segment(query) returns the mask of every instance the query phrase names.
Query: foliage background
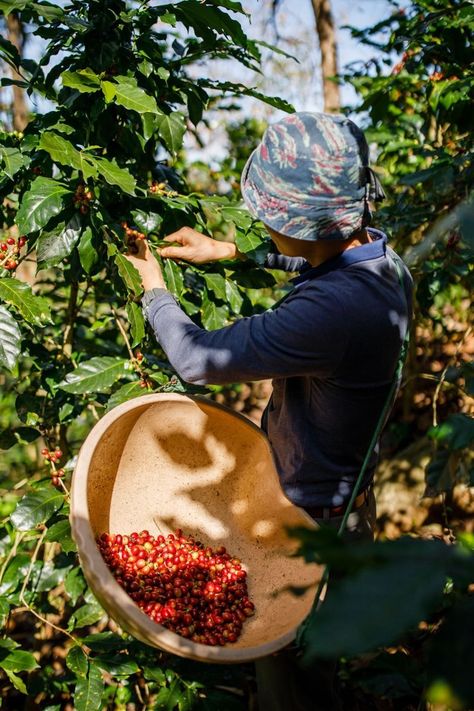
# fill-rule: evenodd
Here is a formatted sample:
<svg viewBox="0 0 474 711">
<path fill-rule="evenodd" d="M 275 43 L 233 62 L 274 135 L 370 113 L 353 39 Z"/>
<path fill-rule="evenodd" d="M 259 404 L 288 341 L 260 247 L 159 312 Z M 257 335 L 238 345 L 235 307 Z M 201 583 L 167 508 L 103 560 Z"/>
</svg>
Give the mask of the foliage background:
<svg viewBox="0 0 474 711">
<path fill-rule="evenodd" d="M 152 245 L 181 225 L 191 225 L 222 239 L 234 239 L 249 260 L 200 268 L 165 262 L 167 284 L 189 315 L 206 328 L 218 328 L 233 318 L 267 308 L 284 292 L 283 276 L 260 268 L 268 245 L 259 223 L 254 223 L 239 203 L 238 182 L 243 162 L 265 128 L 257 118 L 228 125 L 230 153 L 212 170 L 204 161 L 190 161 L 181 147 L 186 132 L 199 136 L 209 108 L 218 113 L 240 96 L 263 96 L 243 85 L 199 76 L 201 63 L 229 57 L 258 72 L 262 45 L 248 38 L 239 23 L 239 3 L 186 0 L 156 7 L 113 0 L 72 0 L 67 11 L 43 1 L 0 2 L 3 13 L 15 12 L 48 46 L 39 62 L 21 56 L 7 40 L 0 40 L 2 60 L 18 71 L 19 79 L 2 78 L 3 87 L 15 81 L 30 94 L 45 97 L 51 109 L 33 116 L 23 134 L 4 126 L 0 139 L 3 242 L 26 235 L 27 243 L 18 254 L 8 247 L 19 266 L 0 272 L 0 358 L 3 368 L 0 412 L 2 457 L 0 609 L 3 632 L 0 645 L 4 708 L 24 707 L 45 709 L 244 708 L 255 691 L 252 667 L 217 669 L 166 657 L 123 635 L 94 600 L 79 569 L 68 523 L 68 482 L 79 446 L 97 419 L 113 406 L 145 391 L 186 390 L 147 335 L 139 306 L 140 286 L 137 273 L 123 257 L 126 224 L 145 233 Z M 350 708 L 467 708 L 474 703 L 471 638 L 474 533 L 468 519 L 454 527 L 450 518 L 460 486 L 472 485 L 472 333 L 468 324 L 472 288 L 472 147 L 468 109 L 472 96 L 469 38 L 473 24 L 471 3 L 419 0 L 393 12 L 374 28 L 353 31 L 357 40 L 378 52 L 375 60 L 347 68 L 344 76 L 360 97 L 358 112 L 377 153 L 377 164 L 391 198 L 377 214 L 377 225 L 388 230 L 394 245 L 412 267 L 417 287 L 414 335 L 402 391 L 384 441 L 389 454 L 428 435 L 433 445 L 426 472 L 426 493 L 441 504 L 444 540 L 428 541 L 410 537 L 347 550 L 341 542 L 321 534 L 302 540 L 302 554 L 350 574 L 322 612 L 312 618 L 304 639 L 308 664 L 319 656 L 341 656 L 345 699 Z M 60 447 L 66 476 L 57 489 L 50 484 L 56 468 L 40 454 L 43 448 Z M 254 386 L 210 389 L 209 396 L 232 402 Z M 266 99 L 275 108 L 291 110 L 281 99 Z"/>
</svg>

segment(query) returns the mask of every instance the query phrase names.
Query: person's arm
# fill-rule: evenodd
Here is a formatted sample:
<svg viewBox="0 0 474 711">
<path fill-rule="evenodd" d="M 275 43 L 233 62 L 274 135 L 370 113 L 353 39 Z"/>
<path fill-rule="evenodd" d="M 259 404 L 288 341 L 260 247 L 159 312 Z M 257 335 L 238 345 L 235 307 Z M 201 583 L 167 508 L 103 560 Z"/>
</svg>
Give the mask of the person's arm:
<svg viewBox="0 0 474 711">
<path fill-rule="evenodd" d="M 164 238 L 164 241 L 178 243 L 172 246 L 162 248 L 159 252 L 163 258 L 180 259 L 196 264 L 202 264 L 223 260 L 246 259 L 245 255 L 239 252 L 235 244 L 231 242 L 223 242 L 209 237 L 189 227 L 185 227 Z M 276 252 L 269 252 L 263 266 L 270 269 L 277 269 L 289 272 L 299 272 L 311 266 L 303 257 L 288 257 Z"/>
<path fill-rule="evenodd" d="M 213 331 L 206 331 L 195 324 L 182 310 L 170 294 L 163 293 L 152 300 L 148 308 L 147 316 L 156 337 L 177 373 L 183 380 L 198 384 L 214 384 L 304 375 L 308 374 L 326 376 L 333 372 L 343 355 L 346 343 L 346 331 L 341 329 L 340 304 L 332 296 L 328 305 L 327 294 L 319 294 L 316 286 L 310 295 L 307 290 L 291 295 L 277 309 L 247 318 L 243 318 L 226 327 Z"/>
</svg>

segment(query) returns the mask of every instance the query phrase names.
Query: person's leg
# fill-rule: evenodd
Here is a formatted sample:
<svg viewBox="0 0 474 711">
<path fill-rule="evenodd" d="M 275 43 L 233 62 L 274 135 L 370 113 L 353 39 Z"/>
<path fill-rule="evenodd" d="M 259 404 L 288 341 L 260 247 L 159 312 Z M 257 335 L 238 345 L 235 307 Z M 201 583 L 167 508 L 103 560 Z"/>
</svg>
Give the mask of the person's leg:
<svg viewBox="0 0 474 711">
<path fill-rule="evenodd" d="M 280 652 L 255 662 L 259 711 L 343 711 L 337 691 L 337 660 L 321 660 L 309 670 L 302 669 L 298 664 L 297 649 L 294 644 Z M 349 515 L 343 538 L 348 541 L 373 541 L 376 517 L 375 498 L 371 489 L 365 503 Z M 315 519 L 319 525 L 339 529 L 343 517 L 323 520 Z M 326 596 L 331 588 L 330 584 L 335 576 L 330 576 Z"/>
</svg>

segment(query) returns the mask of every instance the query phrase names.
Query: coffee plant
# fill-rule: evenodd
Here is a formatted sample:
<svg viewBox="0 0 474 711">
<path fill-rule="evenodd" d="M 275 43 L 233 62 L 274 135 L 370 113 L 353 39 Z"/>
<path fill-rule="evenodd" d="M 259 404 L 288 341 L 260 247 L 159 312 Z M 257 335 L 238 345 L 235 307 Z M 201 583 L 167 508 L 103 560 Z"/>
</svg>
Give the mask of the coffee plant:
<svg viewBox="0 0 474 711">
<path fill-rule="evenodd" d="M 2 78 L 3 88 L 16 84 L 48 110 L 34 114 L 23 133 L 9 131 L 6 125 L 0 133 L 0 363 L 3 370 L 0 445 L 6 451 L 7 475 L 13 483 L 26 473 L 30 487 L 18 504 L 13 494 L 2 501 L 0 611 L 5 636 L 0 640 L 0 667 L 5 677 L 2 694 L 18 709 L 27 693 L 44 709 L 74 708 L 78 711 L 138 704 L 145 708 L 234 707 L 235 697 L 211 687 L 216 674 L 189 663 L 183 676 L 182 664 L 123 636 L 107 619 L 88 589 L 78 564 L 68 521 L 68 482 L 78 448 L 94 422 L 113 406 L 145 392 L 185 389 L 154 342 L 149 341 L 140 306 L 141 286 L 138 274 L 125 257 L 128 241 L 146 236 L 153 248 L 166 235 L 185 225 L 209 232 L 217 222 L 249 257 L 248 261 L 198 268 L 167 261 L 162 265 L 168 286 L 189 315 L 209 330 L 253 309 L 247 289 L 273 285 L 274 279 L 258 266 L 266 247 L 262 231 L 235 199 L 192 192 L 180 171 L 183 139 L 198 126 L 209 103 L 216 110 L 223 95 L 255 95 L 289 111 L 283 101 L 263 97 L 240 84 L 206 79 L 201 73 L 202 60 L 234 58 L 246 66 L 259 70 L 259 43 L 248 40 L 234 14 L 242 12 L 239 2 L 186 0 L 157 6 L 117 0 L 75 0 L 59 4 L 26 0 L 0 3 L 3 14 L 15 13 L 43 44 L 39 61 L 20 56 L 15 46 L 2 37 L 0 47 L 2 61 L 17 71 L 19 79 Z M 218 675 L 221 683 L 243 674 L 234 670 Z M 30 642 L 19 647 L 23 629 Z M 28 455 L 19 467 L 19 449 Z M 65 646 L 65 654 L 56 659 L 56 649 Z"/>
</svg>

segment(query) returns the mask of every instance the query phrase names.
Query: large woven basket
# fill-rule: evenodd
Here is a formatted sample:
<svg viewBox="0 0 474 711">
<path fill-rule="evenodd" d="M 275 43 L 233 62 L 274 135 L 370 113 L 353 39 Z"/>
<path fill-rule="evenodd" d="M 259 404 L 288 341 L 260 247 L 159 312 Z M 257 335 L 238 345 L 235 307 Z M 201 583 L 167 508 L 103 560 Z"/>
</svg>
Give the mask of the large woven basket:
<svg viewBox="0 0 474 711">
<path fill-rule="evenodd" d="M 98 422 L 85 441 L 78 457 L 72 484 L 71 520 L 73 534 L 87 581 L 107 613 L 131 634 L 146 643 L 181 656 L 208 662 L 237 663 L 262 657 L 283 648 L 294 639 L 297 627 L 309 612 L 316 587 L 322 572 L 319 566 L 305 564 L 300 557 L 291 557 L 297 543 L 287 535 L 286 526 L 316 527 L 308 515 L 286 499 L 281 490 L 268 441 L 263 433 L 247 419 L 207 399 L 173 394 L 150 394 L 127 402 L 115 408 Z M 146 529 L 155 535 L 168 533 L 177 528 L 210 546 L 225 545 L 232 555 L 239 557 L 248 571 L 249 593 L 256 606 L 256 614 L 244 624 L 242 635 L 236 643 L 215 647 L 195 643 L 168 630 L 145 615 L 112 577 L 94 541 L 103 532 L 125 534 Z M 290 590 L 291 586 L 309 586 L 305 594 L 296 597 Z"/>
</svg>

